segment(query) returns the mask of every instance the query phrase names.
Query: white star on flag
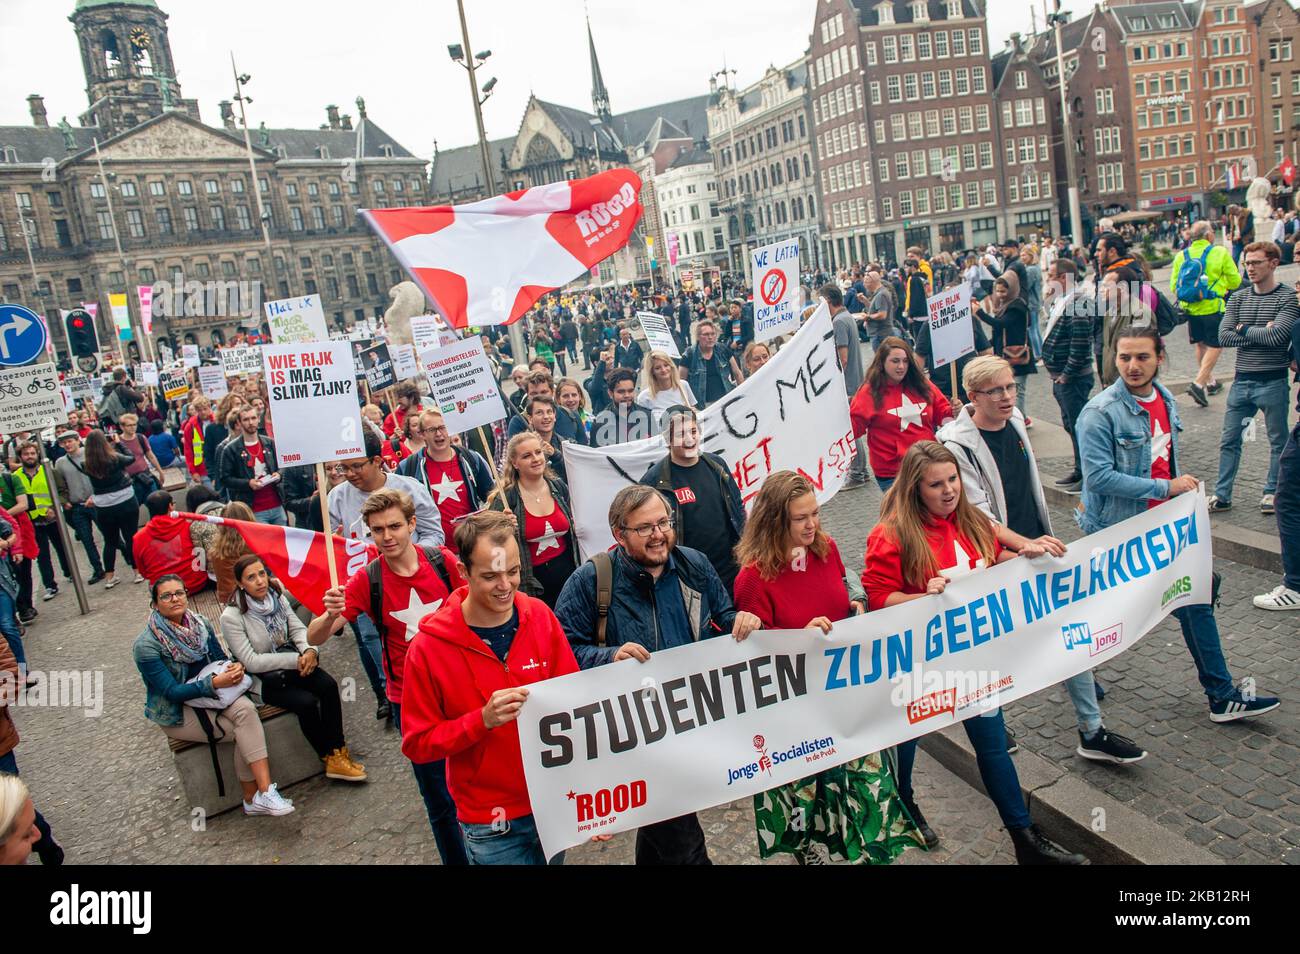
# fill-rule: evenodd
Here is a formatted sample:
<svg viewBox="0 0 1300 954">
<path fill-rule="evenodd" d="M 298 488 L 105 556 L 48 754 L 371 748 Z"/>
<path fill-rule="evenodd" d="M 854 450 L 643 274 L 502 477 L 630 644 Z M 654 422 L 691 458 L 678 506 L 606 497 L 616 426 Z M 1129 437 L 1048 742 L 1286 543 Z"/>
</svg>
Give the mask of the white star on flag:
<svg viewBox="0 0 1300 954">
<path fill-rule="evenodd" d="M 442 597 L 430 603 L 423 602 L 416 588 L 412 587 L 409 592 L 408 607 L 400 611 L 390 611 L 390 616 L 406 625 L 405 639 L 409 642 L 416 635 L 421 620 L 439 609 L 443 602 Z"/>
<path fill-rule="evenodd" d="M 959 540 L 954 538 L 954 550 L 955 562 L 953 567 L 943 572 L 944 576 L 951 580 L 967 575 L 975 570 L 985 568 L 985 562 L 983 558 L 973 560 L 971 555 L 966 551 Z"/>
<path fill-rule="evenodd" d="M 429 484 L 429 490 L 438 493 L 436 503 L 440 504 L 448 500 L 455 500 L 459 498 L 461 488 L 464 482 L 452 480 L 448 474 L 443 474 L 439 484 Z"/>
<path fill-rule="evenodd" d="M 908 394 L 904 391 L 901 396 L 901 403 L 899 407 L 890 409 L 889 413 L 896 415 L 899 419 L 900 431 L 906 430 L 910 426 L 920 427 L 922 413 L 928 405 L 924 402 L 915 403 L 910 400 Z"/>
<path fill-rule="evenodd" d="M 1164 431 L 1159 420 L 1155 419 L 1152 438 L 1152 460 L 1160 459 L 1168 463 L 1170 459 L 1171 441 L 1171 435 Z"/>
<path fill-rule="evenodd" d="M 545 521 L 543 535 L 535 540 L 530 541 L 538 544 L 536 553 L 539 556 L 545 551 L 553 548 L 558 550 L 560 546 L 559 540 L 559 536 L 554 530 L 550 521 Z"/>
</svg>

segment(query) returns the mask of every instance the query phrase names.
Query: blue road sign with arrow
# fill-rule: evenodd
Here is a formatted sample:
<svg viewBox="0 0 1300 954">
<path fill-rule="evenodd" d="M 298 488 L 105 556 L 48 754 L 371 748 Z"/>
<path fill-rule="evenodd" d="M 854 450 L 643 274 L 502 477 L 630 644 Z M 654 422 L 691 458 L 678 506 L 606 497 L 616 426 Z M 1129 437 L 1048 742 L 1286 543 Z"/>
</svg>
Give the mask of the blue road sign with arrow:
<svg viewBox="0 0 1300 954">
<path fill-rule="evenodd" d="M 26 364 L 46 352 L 47 334 L 44 322 L 39 315 L 24 306 L 12 304 L 0 304 L 0 366 L 16 366 Z"/>
</svg>

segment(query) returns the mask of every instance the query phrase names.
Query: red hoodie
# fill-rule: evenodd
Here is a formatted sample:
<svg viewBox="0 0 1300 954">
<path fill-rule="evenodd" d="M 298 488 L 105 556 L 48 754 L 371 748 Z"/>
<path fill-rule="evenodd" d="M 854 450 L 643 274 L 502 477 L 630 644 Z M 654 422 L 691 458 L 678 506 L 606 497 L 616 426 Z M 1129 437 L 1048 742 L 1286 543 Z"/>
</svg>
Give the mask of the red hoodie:
<svg viewBox="0 0 1300 954">
<path fill-rule="evenodd" d="M 943 422 L 953 416 L 949 401 L 932 383 L 928 382 L 929 392 L 923 398 L 897 384 L 887 383 L 882 392 L 880 406 L 874 404 L 871 386 L 865 382 L 852 399 L 850 410 L 854 436 L 860 438 L 865 432 L 868 437 L 869 462 L 874 475 L 879 478 L 896 478 L 903 457 L 912 444 L 922 440 L 936 441 L 936 431 Z"/>
<path fill-rule="evenodd" d="M 520 622 L 504 666 L 484 641 L 467 627 L 461 609 L 469 588 L 461 586 L 437 613 L 423 620 L 406 656 L 401 718 L 403 755 L 418 764 L 447 759 L 447 782 L 461 822 L 489 823 L 500 817 L 493 812 L 502 808 L 508 820 L 531 814 L 515 721 L 490 730 L 485 726 L 481 710 L 496 690 L 529 684 L 578 671 L 578 665 L 558 620 L 543 602 L 518 592 L 514 599 Z"/>
<path fill-rule="evenodd" d="M 210 582 L 206 570 L 195 567 L 206 565 L 195 559 L 194 548 L 190 534 L 190 520 L 169 514 L 151 518 L 133 537 L 133 552 L 137 570 L 151 584 L 164 574 L 174 573 L 180 576 L 188 593 L 196 593 Z"/>
</svg>

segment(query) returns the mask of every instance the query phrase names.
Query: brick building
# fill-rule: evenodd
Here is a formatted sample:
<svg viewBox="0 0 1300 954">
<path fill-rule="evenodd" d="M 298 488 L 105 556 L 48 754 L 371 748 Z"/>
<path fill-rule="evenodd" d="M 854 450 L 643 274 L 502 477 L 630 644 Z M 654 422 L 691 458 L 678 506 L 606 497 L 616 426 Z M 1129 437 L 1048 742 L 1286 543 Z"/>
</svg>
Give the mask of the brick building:
<svg viewBox="0 0 1300 954">
<path fill-rule="evenodd" d="M 1054 189 L 1056 176 L 1052 144 L 1051 114 L 1047 106 L 1053 92 L 1032 52 L 1032 46 L 1018 34 L 1012 34 L 1007 49 L 993 57 L 991 63 L 994 91 L 998 109 L 998 124 L 1005 185 L 1006 218 L 1011 234 L 1022 236 L 1040 232 L 1055 236 L 1059 234 Z"/>
<path fill-rule="evenodd" d="M 1263 173 L 1277 166 L 1284 157 L 1290 157 L 1294 163 L 1300 163 L 1300 41 L 1300 13 L 1286 0 L 1266 0 L 1247 7 L 1247 12 L 1254 23 L 1258 42 L 1256 47 L 1262 120 L 1260 154 Z"/>
</svg>

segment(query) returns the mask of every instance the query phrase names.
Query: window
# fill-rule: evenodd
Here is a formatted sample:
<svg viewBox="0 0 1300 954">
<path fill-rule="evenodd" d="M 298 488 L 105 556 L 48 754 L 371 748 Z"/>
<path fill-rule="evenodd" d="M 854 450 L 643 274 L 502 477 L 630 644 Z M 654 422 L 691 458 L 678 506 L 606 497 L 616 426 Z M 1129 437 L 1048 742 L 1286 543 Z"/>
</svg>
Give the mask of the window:
<svg viewBox="0 0 1300 954">
<path fill-rule="evenodd" d="M 962 167 L 967 170 L 971 170 L 976 168 L 976 148 L 975 144 L 969 143 L 961 145 L 961 155 Z"/>
<path fill-rule="evenodd" d="M 962 96 L 969 95 L 970 91 L 969 78 L 969 70 L 965 68 L 955 70 L 955 86 L 956 94 Z"/>
<path fill-rule="evenodd" d="M 185 207 L 182 210 L 184 224 L 187 232 L 194 232 L 199 230 L 199 223 L 197 207 Z"/>
<path fill-rule="evenodd" d="M 236 219 L 236 228 L 244 232 L 252 229 L 252 221 L 249 206 L 242 204 L 235 207 Z"/>
<path fill-rule="evenodd" d="M 904 62 L 912 62 L 915 60 L 914 39 L 913 35 L 909 34 L 903 34 L 900 38 L 900 46 L 901 60 Z"/>
<path fill-rule="evenodd" d="M 385 193 L 385 185 L 384 181 L 380 179 L 376 179 L 373 183 L 373 190 L 377 195 L 381 195 Z"/>
<path fill-rule="evenodd" d="M 997 205 L 997 199 L 996 180 L 987 179 L 982 182 L 982 197 L 984 205 L 990 207 Z"/>
<path fill-rule="evenodd" d="M 990 117 L 990 108 L 988 104 L 982 104 L 977 106 L 975 111 L 976 119 L 976 129 L 980 132 L 987 132 L 991 130 Z"/>
<path fill-rule="evenodd" d="M 905 74 L 904 81 L 904 96 L 908 101 L 912 101 L 918 98 L 918 75 L 914 73 Z"/>
<path fill-rule="evenodd" d="M 927 169 L 926 154 L 925 150 L 914 150 L 911 154 L 911 161 L 912 173 L 914 177 L 925 177 L 927 173 Z"/>
<path fill-rule="evenodd" d="M 943 135 L 950 136 L 956 134 L 956 109 L 949 108 L 942 110 L 941 114 L 942 120 L 941 126 Z"/>
<path fill-rule="evenodd" d="M 927 33 L 921 33 L 916 36 L 918 59 L 923 60 L 928 60 L 932 58 L 931 34 Z"/>
<path fill-rule="evenodd" d="M 320 206 L 313 206 L 311 210 L 312 218 L 312 228 L 318 230 L 322 230 L 326 228 L 324 209 Z"/>
<path fill-rule="evenodd" d="M 934 137 L 940 134 L 939 110 L 927 110 L 924 115 L 926 137 Z"/>
<path fill-rule="evenodd" d="M 970 54 L 974 56 L 983 54 L 983 34 L 981 29 L 975 28 L 967 30 L 967 41 Z"/>
<path fill-rule="evenodd" d="M 952 55 L 956 57 L 966 56 L 966 50 L 965 33 L 960 30 L 953 30 L 951 36 Z"/>
<path fill-rule="evenodd" d="M 987 85 L 985 67 L 976 67 L 972 69 L 972 81 L 973 91 L 978 94 L 983 94 L 987 92 Z"/>
<path fill-rule="evenodd" d="M 1037 97 L 1034 102 L 1035 116 L 1035 120 L 1037 124 L 1041 125 L 1046 123 L 1046 112 L 1045 99 L 1042 97 Z"/>
<path fill-rule="evenodd" d="M 939 90 L 941 96 L 947 98 L 953 96 L 952 71 L 948 70 L 941 70 L 939 73 Z"/>
<path fill-rule="evenodd" d="M 1114 112 L 1113 88 L 1097 89 L 1095 95 L 1096 112 L 1099 114 L 1110 114 Z"/>
<path fill-rule="evenodd" d="M 894 216 L 893 201 L 891 197 L 886 196 L 881 199 L 882 218 L 887 221 L 892 220 Z"/>
<path fill-rule="evenodd" d="M 899 211 L 901 216 L 910 217 L 913 213 L 913 195 L 911 191 L 904 191 L 899 194 Z"/>
<path fill-rule="evenodd" d="M 979 169 L 989 169 L 993 167 L 993 150 L 991 142 L 986 141 L 978 143 Z"/>
<path fill-rule="evenodd" d="M 1033 125 L 1033 105 L 1032 100 L 1026 99 L 1020 99 L 1015 101 L 1016 126 L 1020 127 Z"/>
<path fill-rule="evenodd" d="M 319 196 L 319 184 L 314 181 L 310 181 L 307 186 L 308 195 L 314 197 Z"/>
<path fill-rule="evenodd" d="M 877 65 L 877 47 L 875 41 L 870 41 L 865 44 L 866 62 L 868 66 L 873 66 Z"/>
<path fill-rule="evenodd" d="M 930 99 L 934 98 L 936 94 L 935 74 L 932 72 L 926 72 L 921 75 L 921 93 L 923 98 Z"/>
<path fill-rule="evenodd" d="M 901 141 L 906 139 L 906 121 L 904 116 L 900 114 L 895 114 L 891 116 L 891 133 L 893 141 Z"/>
<path fill-rule="evenodd" d="M 209 179 L 204 181 L 205 192 L 210 195 L 219 194 L 220 190 L 218 181 L 214 179 Z"/>
<path fill-rule="evenodd" d="M 901 78 L 897 75 L 887 76 L 887 98 L 890 103 L 896 103 L 901 102 L 902 98 Z"/>
<path fill-rule="evenodd" d="M 125 217 L 129 235 L 133 238 L 145 238 L 145 231 L 142 211 L 138 209 L 128 209 L 125 213 Z"/>
<path fill-rule="evenodd" d="M 303 231 L 305 226 L 301 207 L 291 205 L 290 210 L 291 229 L 294 231 Z"/>
<path fill-rule="evenodd" d="M 1028 85 L 1027 78 L 1027 70 L 1017 70 L 1015 74 L 1015 88 L 1019 90 L 1027 89 Z"/>
<path fill-rule="evenodd" d="M 137 197 L 137 189 L 134 180 L 123 180 L 120 185 L 121 195 L 125 198 L 133 198 Z"/>
<path fill-rule="evenodd" d="M 1002 106 L 1002 112 L 1003 128 L 1008 129 L 1014 126 L 1013 105 L 1010 101 L 1003 101 Z"/>
<path fill-rule="evenodd" d="M 967 207 L 978 208 L 980 204 L 980 183 L 976 181 L 968 181 L 965 187 L 965 200 Z"/>
<path fill-rule="evenodd" d="M 881 105 L 882 99 L 880 83 L 877 81 L 871 81 L 869 85 L 869 97 L 872 105 Z"/>
<path fill-rule="evenodd" d="M 898 179 L 906 179 L 910 177 L 909 153 L 905 152 L 900 152 L 895 154 L 894 161 L 895 174 Z"/>
<path fill-rule="evenodd" d="M 913 112 L 908 114 L 908 122 L 909 136 L 914 139 L 920 139 L 923 135 L 923 116 L 918 112 Z"/>
<path fill-rule="evenodd" d="M 100 240 L 111 240 L 114 236 L 114 228 L 111 216 L 107 211 L 100 211 L 96 213 Z"/>
<path fill-rule="evenodd" d="M 878 159 L 879 181 L 883 183 L 890 181 L 890 166 L 888 160 L 884 158 Z"/>
<path fill-rule="evenodd" d="M 886 36 L 882 38 L 883 54 L 883 60 L 885 64 L 892 64 L 898 62 L 898 51 L 897 38 L 894 36 Z"/>
<path fill-rule="evenodd" d="M 949 57 L 948 31 L 939 31 L 934 34 L 935 58 L 945 58 Z"/>
<path fill-rule="evenodd" d="M 286 183 L 286 196 L 292 198 L 298 197 L 299 193 L 298 185 L 296 181 L 290 181 Z"/>
<path fill-rule="evenodd" d="M 104 199 L 106 194 L 104 186 L 101 182 L 90 182 L 90 193 L 92 198 Z"/>
<path fill-rule="evenodd" d="M 213 230 L 224 231 L 226 227 L 225 221 L 224 208 L 220 205 L 214 204 L 210 206 L 210 216 Z"/>
<path fill-rule="evenodd" d="M 874 132 L 874 139 L 877 144 L 882 144 L 886 142 L 886 126 L 884 120 L 875 120 L 873 124 Z"/>
</svg>

